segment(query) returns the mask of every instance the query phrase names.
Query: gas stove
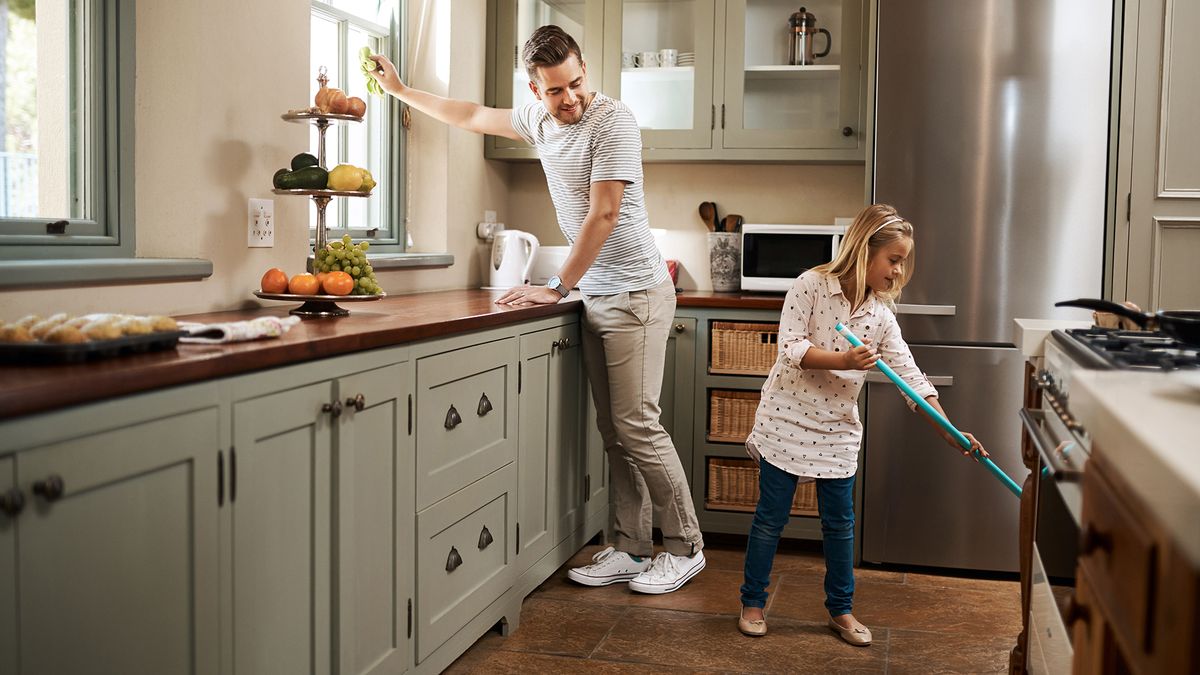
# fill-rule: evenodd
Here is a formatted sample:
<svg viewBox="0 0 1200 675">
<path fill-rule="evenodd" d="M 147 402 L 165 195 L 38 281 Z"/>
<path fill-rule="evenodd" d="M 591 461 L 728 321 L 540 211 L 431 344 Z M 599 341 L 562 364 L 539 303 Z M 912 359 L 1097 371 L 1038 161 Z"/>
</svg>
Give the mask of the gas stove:
<svg viewBox="0 0 1200 675">
<path fill-rule="evenodd" d="M 1068 329 L 1064 331 L 1054 331 L 1054 336 L 1071 354 L 1080 366 L 1091 369 L 1123 369 L 1167 371 L 1179 369 L 1200 368 L 1200 348 L 1184 344 L 1159 332 L 1093 328 L 1083 329 Z"/>
</svg>

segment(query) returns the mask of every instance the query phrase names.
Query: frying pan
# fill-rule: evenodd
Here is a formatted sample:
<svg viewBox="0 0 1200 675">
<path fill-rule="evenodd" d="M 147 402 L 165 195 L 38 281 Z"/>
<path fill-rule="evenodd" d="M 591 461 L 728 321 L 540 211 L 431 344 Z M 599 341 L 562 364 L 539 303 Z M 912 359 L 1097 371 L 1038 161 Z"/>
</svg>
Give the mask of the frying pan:
<svg viewBox="0 0 1200 675">
<path fill-rule="evenodd" d="M 1161 310 L 1155 313 L 1143 313 L 1114 302 L 1097 299 L 1078 299 L 1055 303 L 1057 307 L 1077 307 L 1112 313 L 1130 319 L 1143 328 L 1149 330 L 1160 330 L 1165 334 L 1181 342 L 1194 346 L 1200 346 L 1200 310 L 1183 310 L 1167 311 Z"/>
</svg>

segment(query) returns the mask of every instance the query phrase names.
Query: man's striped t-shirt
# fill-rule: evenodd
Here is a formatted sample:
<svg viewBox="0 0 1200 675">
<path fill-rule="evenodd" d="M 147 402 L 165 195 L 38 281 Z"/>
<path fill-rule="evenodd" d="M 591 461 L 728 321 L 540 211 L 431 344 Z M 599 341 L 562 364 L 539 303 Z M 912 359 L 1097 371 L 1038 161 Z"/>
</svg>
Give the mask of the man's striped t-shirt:
<svg viewBox="0 0 1200 675">
<path fill-rule="evenodd" d="M 614 180 L 625 183 L 617 224 L 596 258 L 579 283 L 580 290 L 587 295 L 607 295 L 656 287 L 666 282 L 669 274 L 649 228 L 644 198 L 640 131 L 633 113 L 621 102 L 596 92 L 577 124 L 560 125 L 539 101 L 512 110 L 512 126 L 523 138 L 537 148 L 561 230 L 570 244 L 574 245 L 589 209 L 591 183 Z"/>
</svg>

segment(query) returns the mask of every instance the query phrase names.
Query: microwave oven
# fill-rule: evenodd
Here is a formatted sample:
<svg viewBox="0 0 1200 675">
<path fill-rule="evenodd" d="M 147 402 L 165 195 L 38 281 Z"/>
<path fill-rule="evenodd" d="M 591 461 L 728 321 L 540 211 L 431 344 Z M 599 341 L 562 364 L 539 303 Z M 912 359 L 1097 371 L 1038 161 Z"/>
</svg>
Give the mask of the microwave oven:
<svg viewBox="0 0 1200 675">
<path fill-rule="evenodd" d="M 762 224 L 746 224 L 742 226 L 741 252 L 741 289 L 753 291 L 786 292 L 801 273 L 811 268 L 830 261 L 835 257 L 846 229 L 844 225 Z"/>
</svg>

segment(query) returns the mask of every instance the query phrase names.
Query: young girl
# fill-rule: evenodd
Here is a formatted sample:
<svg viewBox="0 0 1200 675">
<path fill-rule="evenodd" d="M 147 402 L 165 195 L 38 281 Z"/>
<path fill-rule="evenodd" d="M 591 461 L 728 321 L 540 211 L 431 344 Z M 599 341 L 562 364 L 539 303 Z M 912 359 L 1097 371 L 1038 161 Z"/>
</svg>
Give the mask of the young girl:
<svg viewBox="0 0 1200 675">
<path fill-rule="evenodd" d="M 851 615 L 853 591 L 853 486 L 862 429 L 856 402 L 867 373 L 880 357 L 940 413 L 936 390 L 917 368 L 891 308 L 913 271 L 913 226 L 888 205 L 878 204 L 864 208 L 846 232 L 835 260 L 800 274 L 785 298 L 779 332 L 779 355 L 764 385 L 753 429 L 747 440 L 747 451 L 760 465 L 760 495 L 747 546 L 738 627 L 746 635 L 761 636 L 767 632 L 764 614 L 770 571 L 782 528 L 786 525 L 798 480 L 816 480 L 826 571 L 824 585 L 830 628 L 852 645 L 870 645 L 872 633 Z M 854 348 L 833 329 L 840 321 L 863 340 L 865 346 Z M 928 419 L 950 445 L 961 450 L 952 436 Z M 987 452 L 971 434 L 964 434 L 984 457 Z"/>
</svg>

